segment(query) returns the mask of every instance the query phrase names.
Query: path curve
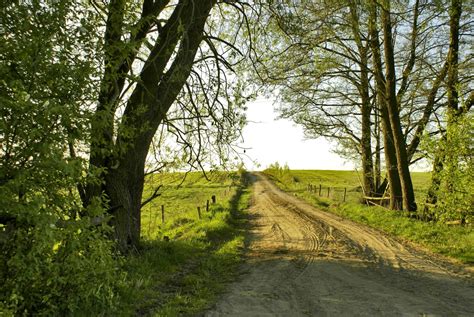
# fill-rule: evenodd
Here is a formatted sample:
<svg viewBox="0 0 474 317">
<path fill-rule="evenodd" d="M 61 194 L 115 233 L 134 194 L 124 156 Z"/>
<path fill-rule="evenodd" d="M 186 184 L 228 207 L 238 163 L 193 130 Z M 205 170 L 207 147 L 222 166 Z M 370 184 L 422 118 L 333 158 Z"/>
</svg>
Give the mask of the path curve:
<svg viewBox="0 0 474 317">
<path fill-rule="evenodd" d="M 208 316 L 386 316 L 474 316 L 474 285 L 471 273 L 462 266 L 450 265 L 434 256 L 406 246 L 378 231 L 317 209 L 295 197 L 281 191 L 262 174 L 253 174 L 255 180 L 250 215 L 251 231 L 246 263 L 243 267 L 240 279 L 232 284 L 215 306 L 203 315 Z"/>
</svg>

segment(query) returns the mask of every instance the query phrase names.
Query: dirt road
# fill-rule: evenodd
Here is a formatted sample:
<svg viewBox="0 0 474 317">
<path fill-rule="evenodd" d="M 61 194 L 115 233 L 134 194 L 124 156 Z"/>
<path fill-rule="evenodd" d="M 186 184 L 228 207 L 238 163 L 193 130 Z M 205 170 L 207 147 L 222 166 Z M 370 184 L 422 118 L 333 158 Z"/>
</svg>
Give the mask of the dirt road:
<svg viewBox="0 0 474 317">
<path fill-rule="evenodd" d="M 239 280 L 230 286 L 227 292 L 205 316 L 398 316 L 474 316 L 474 282 L 468 270 L 438 259 L 423 252 L 407 247 L 377 231 L 319 210 L 303 202 L 298 198 L 282 192 L 261 174 L 256 174 L 251 212 L 251 230 L 248 257 Z"/>
</svg>

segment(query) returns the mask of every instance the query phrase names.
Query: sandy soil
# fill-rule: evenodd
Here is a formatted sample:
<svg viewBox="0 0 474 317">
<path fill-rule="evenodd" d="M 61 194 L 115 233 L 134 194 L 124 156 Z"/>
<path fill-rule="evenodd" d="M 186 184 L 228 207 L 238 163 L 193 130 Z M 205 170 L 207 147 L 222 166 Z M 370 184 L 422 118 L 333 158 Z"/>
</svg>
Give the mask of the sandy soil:
<svg viewBox="0 0 474 317">
<path fill-rule="evenodd" d="M 430 254 L 402 244 L 378 231 L 317 209 L 295 197 L 281 191 L 261 174 L 256 174 L 251 209 L 251 229 L 247 262 L 243 265 L 241 278 L 233 284 L 212 309 L 203 314 L 207 316 L 474 316 L 474 282 L 469 268 L 457 265 Z"/>
</svg>

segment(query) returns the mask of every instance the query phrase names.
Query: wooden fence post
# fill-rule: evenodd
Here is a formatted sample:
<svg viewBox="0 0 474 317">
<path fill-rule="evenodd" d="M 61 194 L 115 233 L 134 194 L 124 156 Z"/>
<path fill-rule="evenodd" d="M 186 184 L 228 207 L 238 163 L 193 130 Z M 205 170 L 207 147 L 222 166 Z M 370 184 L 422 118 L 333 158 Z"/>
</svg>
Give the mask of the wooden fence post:
<svg viewBox="0 0 474 317">
<path fill-rule="evenodd" d="M 216 202 L 216 196 L 214 195 L 212 195 L 211 200 L 212 200 L 212 204 L 215 204 Z"/>
<path fill-rule="evenodd" d="M 346 200 L 346 198 L 347 188 L 344 188 L 344 191 L 343 202 L 347 201 Z"/>
<path fill-rule="evenodd" d="M 197 209 L 198 213 L 198 218 L 201 219 L 201 209 L 198 205 Z"/>
<path fill-rule="evenodd" d="M 327 197 L 329 198 L 330 192 L 330 187 L 328 187 Z"/>
<path fill-rule="evenodd" d="M 322 186 L 320 183 L 319 190 L 319 196 L 321 196 Z"/>
<path fill-rule="evenodd" d="M 206 205 L 206 212 L 210 211 L 209 210 L 209 200 L 207 200 Z"/>
<path fill-rule="evenodd" d="M 164 205 L 161 205 L 161 213 L 162 225 L 165 221 L 165 210 Z"/>
</svg>

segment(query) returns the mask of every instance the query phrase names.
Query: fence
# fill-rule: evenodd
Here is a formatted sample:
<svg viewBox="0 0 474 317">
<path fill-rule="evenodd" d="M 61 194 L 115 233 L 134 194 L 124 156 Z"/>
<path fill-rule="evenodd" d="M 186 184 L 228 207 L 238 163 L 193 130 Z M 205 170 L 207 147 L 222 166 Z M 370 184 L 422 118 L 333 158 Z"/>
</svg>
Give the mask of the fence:
<svg viewBox="0 0 474 317">
<path fill-rule="evenodd" d="M 359 188 L 351 189 L 346 187 L 336 186 L 329 186 L 322 184 L 317 185 L 309 183 L 306 188 L 306 192 L 312 193 L 318 196 L 323 198 L 327 198 L 344 202 L 351 200 L 360 200 L 362 197 L 362 193 Z"/>
<path fill-rule="evenodd" d="M 202 208 L 207 212 L 211 211 L 211 206 L 217 204 L 217 196 L 213 194 L 210 198 L 206 200 L 205 204 L 196 207 L 196 215 L 199 220 L 201 220 L 203 216 L 201 209 Z M 154 212 L 154 208 L 149 208 L 148 235 L 150 237 L 151 232 L 158 227 L 158 217 L 160 212 Z M 165 205 L 161 204 L 161 226 L 165 223 L 166 219 L 166 210 Z M 224 195 L 228 195 L 231 190 L 231 186 L 225 191 Z"/>
</svg>

